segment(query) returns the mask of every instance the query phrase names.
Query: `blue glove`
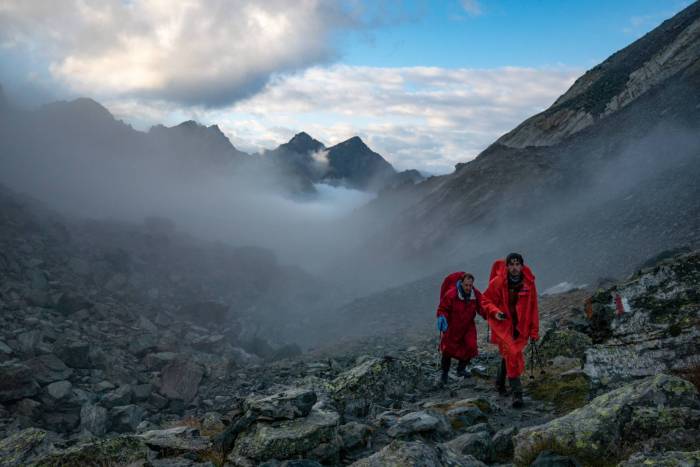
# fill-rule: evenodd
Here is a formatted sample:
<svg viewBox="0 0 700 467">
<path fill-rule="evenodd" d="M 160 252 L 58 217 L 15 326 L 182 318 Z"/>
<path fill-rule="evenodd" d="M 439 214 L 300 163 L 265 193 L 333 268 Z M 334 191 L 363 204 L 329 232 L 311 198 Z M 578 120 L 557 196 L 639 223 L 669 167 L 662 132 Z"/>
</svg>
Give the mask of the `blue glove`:
<svg viewBox="0 0 700 467">
<path fill-rule="evenodd" d="M 439 316 L 437 319 L 437 327 L 438 331 L 443 332 L 447 331 L 448 327 L 447 319 L 443 316 Z"/>
</svg>

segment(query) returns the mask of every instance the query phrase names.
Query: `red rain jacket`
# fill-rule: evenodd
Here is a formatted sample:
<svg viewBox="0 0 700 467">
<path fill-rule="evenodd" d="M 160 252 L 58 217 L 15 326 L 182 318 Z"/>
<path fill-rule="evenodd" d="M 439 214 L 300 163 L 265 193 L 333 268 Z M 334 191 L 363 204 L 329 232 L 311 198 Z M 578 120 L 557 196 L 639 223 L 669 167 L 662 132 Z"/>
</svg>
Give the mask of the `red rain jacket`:
<svg viewBox="0 0 700 467">
<path fill-rule="evenodd" d="M 460 360 L 468 360 L 478 355 L 477 342 L 477 333 L 474 320 L 477 313 L 486 318 L 481 306 L 481 293 L 473 287 L 475 299 L 460 300 L 455 283 L 464 276 L 464 272 L 457 272 L 452 274 L 445 279 L 441 288 L 441 296 L 436 315 L 445 317 L 448 323 L 448 330 L 441 334 L 440 350 L 443 354 Z"/>
<path fill-rule="evenodd" d="M 528 266 L 523 266 L 523 285 L 519 293 L 516 309 L 518 316 L 518 324 L 519 338 L 513 338 L 513 323 L 509 308 L 509 294 L 507 278 L 507 270 L 505 260 L 501 259 L 494 262 L 491 272 L 489 285 L 482 298 L 482 305 L 488 317 L 488 321 L 491 331 L 491 342 L 498 345 L 500 353 L 506 360 L 507 373 L 509 378 L 518 377 L 524 370 L 524 359 L 522 353 L 528 342 L 528 338 L 539 339 L 539 318 L 536 286 L 534 275 Z M 502 312 L 506 315 L 506 319 L 502 321 L 496 319 L 497 312 Z"/>
</svg>

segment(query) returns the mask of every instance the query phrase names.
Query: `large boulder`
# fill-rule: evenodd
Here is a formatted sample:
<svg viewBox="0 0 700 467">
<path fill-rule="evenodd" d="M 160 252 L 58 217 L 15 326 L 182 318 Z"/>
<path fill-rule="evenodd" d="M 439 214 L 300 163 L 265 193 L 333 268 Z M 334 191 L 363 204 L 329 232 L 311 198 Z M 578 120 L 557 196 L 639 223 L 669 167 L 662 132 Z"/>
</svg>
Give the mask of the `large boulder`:
<svg viewBox="0 0 700 467">
<path fill-rule="evenodd" d="M 143 419 L 145 411 L 142 407 L 132 404 L 124 406 L 119 406 L 112 408 L 109 412 L 110 423 L 109 421 L 110 430 L 119 433 L 123 433 L 134 432 Z"/>
<path fill-rule="evenodd" d="M 163 368 L 161 375 L 160 388 L 160 393 L 171 399 L 178 399 L 189 403 L 196 395 L 198 391 L 199 385 L 204 375 L 204 370 L 201 366 L 190 360 L 186 359 L 175 359 Z"/>
<path fill-rule="evenodd" d="M 244 404 L 244 408 L 252 412 L 259 418 L 263 418 L 271 420 L 288 419 L 292 419 L 307 416 L 318 399 L 314 390 L 298 388 L 290 388 L 290 389 L 265 397 L 255 397 L 247 399 Z"/>
<path fill-rule="evenodd" d="M 590 319 L 595 346 L 587 351 L 584 371 L 599 390 L 618 386 L 631 380 L 661 373 L 680 372 L 686 371 L 696 365 L 700 354 L 700 327 L 696 325 L 700 319 L 700 251 L 663 261 L 652 268 L 642 270 L 628 281 L 606 290 L 601 290 L 592 297 L 586 310 Z"/>
<path fill-rule="evenodd" d="M 624 459 L 642 446 L 669 447 L 677 448 L 681 445 L 696 441 L 700 424 L 700 402 L 697 389 L 688 381 L 675 377 L 661 374 L 620 388 L 598 397 L 589 404 L 566 415 L 542 425 L 522 429 L 515 437 L 514 461 L 519 465 L 530 465 L 542 451 L 548 451 L 565 456 L 571 456 L 585 463 L 595 464 L 601 459 L 616 461 Z"/>
<path fill-rule="evenodd" d="M 420 380 L 420 373 L 418 368 L 406 362 L 390 357 L 383 358 L 370 358 L 359 365 L 340 375 L 330 383 L 330 394 L 342 411 L 348 415 L 361 416 L 367 415 L 373 403 L 389 407 L 393 402 L 401 399 L 408 393 L 414 389 Z"/>
<path fill-rule="evenodd" d="M 351 464 L 352 467 L 473 467 L 486 467 L 483 463 L 471 456 L 460 456 L 449 449 L 439 446 L 434 448 L 420 441 L 410 442 L 395 440 L 376 453 L 368 457 Z"/>
<path fill-rule="evenodd" d="M 0 402 L 4 402 L 18 400 L 36 395 L 39 391 L 39 386 L 36 381 L 32 369 L 25 365 L 15 362 L 6 362 L 0 364 Z"/>
<path fill-rule="evenodd" d="M 559 356 L 575 358 L 584 361 L 586 350 L 592 346 L 592 339 L 587 335 L 572 329 L 558 329 L 554 328 L 548 330 L 537 345 L 539 355 L 545 362 Z"/>
<path fill-rule="evenodd" d="M 81 429 L 87 431 L 96 436 L 102 436 L 107 432 L 108 424 L 108 413 L 107 409 L 95 404 L 87 403 L 82 406 L 80 413 L 81 425 Z"/>
<path fill-rule="evenodd" d="M 337 430 L 340 418 L 338 414 L 334 412 L 313 409 L 307 417 L 273 423 L 259 422 L 243 433 L 237 439 L 232 452 L 233 457 L 241 457 L 260 461 L 274 458 L 280 460 L 293 458 L 308 453 L 322 444 L 336 445 L 336 450 L 340 450 L 340 441 L 337 434 Z"/>
<path fill-rule="evenodd" d="M 31 368 L 34 378 L 42 385 L 62 380 L 66 380 L 73 374 L 73 370 L 67 367 L 63 361 L 53 354 L 46 354 L 32 359 L 26 362 L 26 365 Z"/>
</svg>

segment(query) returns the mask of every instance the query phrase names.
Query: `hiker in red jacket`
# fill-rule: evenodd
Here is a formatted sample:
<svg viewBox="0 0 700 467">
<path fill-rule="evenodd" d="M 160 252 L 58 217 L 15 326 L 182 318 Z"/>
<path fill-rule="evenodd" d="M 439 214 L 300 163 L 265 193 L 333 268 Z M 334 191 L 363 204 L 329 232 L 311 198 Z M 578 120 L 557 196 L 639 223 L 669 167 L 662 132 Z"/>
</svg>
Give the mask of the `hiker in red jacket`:
<svg viewBox="0 0 700 467">
<path fill-rule="evenodd" d="M 535 278 L 529 267 L 525 265 L 522 255 L 512 252 L 503 260 L 497 260 L 492 267 L 489 285 L 483 296 L 482 304 L 486 312 L 491 332 L 491 341 L 497 345 L 502 358 L 495 386 L 501 395 L 506 393 L 505 380 L 507 376 L 513 395 L 513 406 L 517 408 L 522 407 L 523 403 L 522 387 L 520 377 L 524 370 L 524 360 L 523 351 L 528 343 L 528 339 L 535 341 L 539 339 L 539 319 Z"/>
<path fill-rule="evenodd" d="M 467 377 L 466 367 L 470 360 L 478 355 L 477 344 L 477 333 L 474 320 L 477 313 L 486 318 L 481 306 L 481 293 L 473 286 L 474 278 L 472 274 L 460 271 L 447 276 L 442 283 L 440 301 L 437 311 L 437 328 L 441 332 L 440 351 L 442 355 L 441 366 L 442 371 L 441 380 L 443 384 L 447 383 L 449 370 L 452 358 L 458 359 L 457 376 Z"/>
</svg>

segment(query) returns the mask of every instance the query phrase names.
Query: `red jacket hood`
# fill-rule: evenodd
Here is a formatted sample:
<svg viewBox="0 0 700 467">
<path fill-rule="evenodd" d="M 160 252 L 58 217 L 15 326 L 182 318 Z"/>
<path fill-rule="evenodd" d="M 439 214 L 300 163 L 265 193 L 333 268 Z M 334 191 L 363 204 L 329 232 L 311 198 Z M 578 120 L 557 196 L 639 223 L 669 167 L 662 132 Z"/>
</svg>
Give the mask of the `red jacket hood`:
<svg viewBox="0 0 700 467">
<path fill-rule="evenodd" d="M 505 280 L 507 275 L 507 271 L 505 259 L 499 259 L 494 262 L 492 266 L 490 275 L 489 282 L 496 276 L 502 276 Z M 529 282 L 531 283 L 535 281 L 535 277 L 531 270 L 527 265 L 523 265 L 522 273 L 525 281 Z"/>
</svg>

